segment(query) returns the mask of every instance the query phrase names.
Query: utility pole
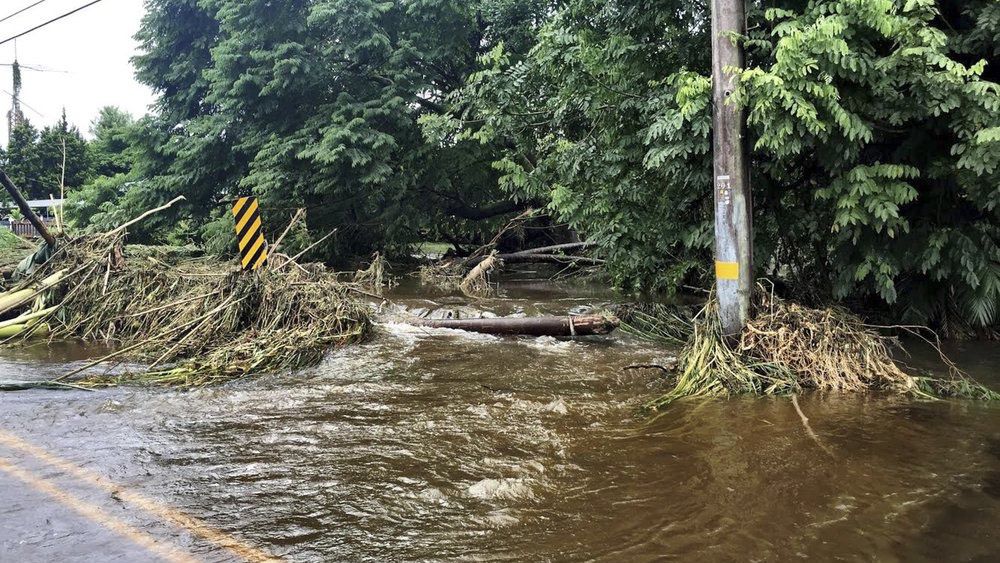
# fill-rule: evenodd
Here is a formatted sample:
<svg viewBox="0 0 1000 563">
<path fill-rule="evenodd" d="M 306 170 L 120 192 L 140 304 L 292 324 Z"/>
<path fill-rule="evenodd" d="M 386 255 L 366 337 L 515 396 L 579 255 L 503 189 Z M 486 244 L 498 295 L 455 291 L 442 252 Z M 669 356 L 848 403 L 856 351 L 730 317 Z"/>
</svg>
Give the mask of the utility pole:
<svg viewBox="0 0 1000 563">
<path fill-rule="evenodd" d="M 8 141 L 11 140 L 14 129 L 25 121 L 24 115 L 21 109 L 20 96 L 22 85 L 22 81 L 19 63 L 15 57 L 12 67 L 12 105 L 7 114 L 8 130 Z"/>
<path fill-rule="evenodd" d="M 51 248 L 55 248 L 56 240 L 50 233 L 43 222 L 37 216 L 31 208 L 20 192 L 7 175 L 3 169 L 0 169 L 0 183 L 7 191 L 19 208 L 26 219 L 28 219 L 42 238 Z"/>
<path fill-rule="evenodd" d="M 712 0 L 712 14 L 713 154 L 715 218 L 715 266 L 719 312 L 724 335 L 738 335 L 745 325 L 749 314 L 752 289 L 752 250 L 751 199 L 745 142 L 745 113 L 731 101 L 736 85 L 737 73 L 744 68 L 744 55 L 742 45 L 733 43 L 732 34 L 745 35 L 744 0 Z"/>
</svg>

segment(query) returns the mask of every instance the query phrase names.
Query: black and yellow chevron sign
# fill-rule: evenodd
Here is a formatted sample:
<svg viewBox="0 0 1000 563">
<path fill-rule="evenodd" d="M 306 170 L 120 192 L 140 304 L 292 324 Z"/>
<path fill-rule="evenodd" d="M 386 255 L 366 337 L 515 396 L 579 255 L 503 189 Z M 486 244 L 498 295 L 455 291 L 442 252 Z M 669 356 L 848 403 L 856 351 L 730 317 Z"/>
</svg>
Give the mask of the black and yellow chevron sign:
<svg viewBox="0 0 1000 563">
<path fill-rule="evenodd" d="M 267 262 L 267 244 L 264 237 L 257 199 L 253 197 L 241 197 L 236 200 L 232 210 L 235 221 L 235 227 L 243 270 L 256 270 Z"/>
</svg>

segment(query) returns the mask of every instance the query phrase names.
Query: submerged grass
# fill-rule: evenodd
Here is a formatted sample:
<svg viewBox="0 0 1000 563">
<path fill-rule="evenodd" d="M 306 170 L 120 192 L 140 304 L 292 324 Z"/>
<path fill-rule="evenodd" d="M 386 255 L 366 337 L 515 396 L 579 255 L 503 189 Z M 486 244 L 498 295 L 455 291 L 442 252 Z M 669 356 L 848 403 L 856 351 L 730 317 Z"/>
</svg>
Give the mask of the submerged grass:
<svg viewBox="0 0 1000 563">
<path fill-rule="evenodd" d="M 680 398 L 698 396 L 727 396 L 740 394 L 785 395 L 808 389 L 845 392 L 876 390 L 905 394 L 921 398 L 957 397 L 1000 401 L 1000 394 L 979 384 L 948 362 L 951 373 L 949 378 L 908 375 L 893 359 L 889 349 L 898 344 L 894 338 L 883 336 L 846 310 L 838 308 L 814 309 L 791 303 L 765 294 L 757 304 L 755 316 L 738 338 L 730 339 L 723 336 L 716 303 L 713 297 L 692 321 L 690 333 L 679 358 L 675 384 L 670 391 L 647 404 L 648 408 L 659 409 Z M 659 330 L 643 329 L 646 334 L 663 334 L 673 339 L 682 325 L 673 314 L 661 321 L 659 316 L 640 317 L 646 325 L 659 326 Z"/>
<path fill-rule="evenodd" d="M 658 303 L 636 304 L 613 306 L 612 311 L 621 321 L 620 330 L 637 338 L 665 344 L 684 344 L 693 332 L 693 314 L 690 307 L 669 305 Z"/>
<path fill-rule="evenodd" d="M 22 285 L 28 289 L 55 272 L 64 272 L 59 287 L 44 294 L 48 313 L 35 321 L 47 325 L 51 339 L 78 339 L 111 343 L 117 350 L 59 378 L 82 386 L 106 386 L 126 383 L 195 386 L 228 381 L 249 375 L 299 368 L 318 362 L 327 348 L 361 339 L 370 329 L 369 308 L 347 294 L 352 286 L 337 281 L 334 275 L 297 268 L 274 271 L 242 272 L 236 265 L 207 259 L 168 263 L 151 256 L 125 257 L 120 234 L 88 236 L 62 242 L 57 252 Z M 146 368 L 113 374 L 93 374 L 90 368 L 124 361 L 144 363 Z"/>
</svg>

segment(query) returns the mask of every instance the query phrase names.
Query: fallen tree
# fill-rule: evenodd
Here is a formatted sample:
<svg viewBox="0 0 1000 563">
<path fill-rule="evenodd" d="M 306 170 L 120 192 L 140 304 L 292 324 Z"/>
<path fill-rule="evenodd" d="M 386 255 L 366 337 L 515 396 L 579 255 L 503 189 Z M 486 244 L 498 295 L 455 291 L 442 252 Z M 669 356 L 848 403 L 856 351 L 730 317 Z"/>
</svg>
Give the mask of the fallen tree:
<svg viewBox="0 0 1000 563">
<path fill-rule="evenodd" d="M 582 315 L 578 316 L 545 316 L 512 318 L 508 317 L 494 318 L 459 319 L 422 319 L 410 321 L 413 325 L 434 328 L 446 328 L 498 335 L 557 336 L 580 336 L 608 334 L 619 325 L 619 319 L 610 315 Z"/>
<path fill-rule="evenodd" d="M 592 242 L 573 242 L 539 247 L 513 252 L 496 254 L 503 262 L 514 263 L 547 262 L 569 263 L 574 262 L 591 265 L 603 264 L 605 260 L 569 254 L 563 252 L 582 250 L 594 246 Z M 487 258 L 488 255 L 474 255 L 462 260 L 467 267 L 474 267 Z"/>
<path fill-rule="evenodd" d="M 421 268 L 420 273 L 421 280 L 425 283 L 448 289 L 458 288 L 468 295 L 480 296 L 490 294 L 496 290 L 496 284 L 490 284 L 489 276 L 498 272 L 504 264 L 529 263 L 545 263 L 558 264 L 569 267 L 599 266 L 605 263 L 603 259 L 564 253 L 568 251 L 579 251 L 594 246 L 591 242 L 573 242 L 544 246 L 507 253 L 499 253 L 495 248 L 495 240 L 480 248 L 468 257 L 451 258 Z"/>
<path fill-rule="evenodd" d="M 577 256 L 557 254 L 546 254 L 534 252 L 516 252 L 518 253 L 498 254 L 497 257 L 505 263 L 553 263 L 583 265 L 601 265 L 606 262 L 602 259 L 583 256 Z"/>
</svg>

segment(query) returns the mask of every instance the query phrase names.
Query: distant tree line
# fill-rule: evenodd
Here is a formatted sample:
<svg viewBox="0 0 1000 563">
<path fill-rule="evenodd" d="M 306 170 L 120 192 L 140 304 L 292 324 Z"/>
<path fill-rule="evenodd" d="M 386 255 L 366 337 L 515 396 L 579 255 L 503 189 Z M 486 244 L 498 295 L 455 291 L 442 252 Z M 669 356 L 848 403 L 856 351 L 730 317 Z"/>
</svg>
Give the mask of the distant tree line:
<svg viewBox="0 0 1000 563">
<path fill-rule="evenodd" d="M 45 127 L 40 131 L 24 118 L 11 130 L 6 150 L 0 149 L 0 163 L 10 178 L 29 199 L 40 199 L 60 195 L 60 185 L 78 187 L 85 183 L 94 173 L 93 161 L 86 142 L 76 127 L 69 124 L 64 113 L 56 124 Z M 64 146 L 66 155 L 65 174 L 63 179 L 63 164 Z M 7 200 L 5 192 L 2 197 Z"/>
<path fill-rule="evenodd" d="M 78 127 L 69 123 L 64 111 L 56 123 L 38 130 L 28 119 L 21 117 L 10 133 L 6 147 L 0 150 L 0 165 L 18 188 L 28 199 L 46 199 L 66 195 L 81 204 L 80 192 L 89 188 L 97 179 L 125 173 L 132 170 L 134 162 L 130 155 L 134 148 L 134 141 L 130 135 L 135 125 L 134 117 L 112 105 L 102 108 L 90 127 L 90 140 L 84 138 Z M 86 223 L 89 215 L 77 217 Z M 6 193 L 0 193 L 0 199 L 8 199 Z"/>
<path fill-rule="evenodd" d="M 139 79 L 159 93 L 155 114 L 137 123 L 118 175 L 102 173 L 80 193 L 93 189 L 97 208 L 79 224 L 105 224 L 183 193 L 188 202 L 146 232 L 151 239 L 181 238 L 228 249 L 228 202 L 239 193 L 259 196 L 267 225 L 281 225 L 296 207 L 306 207 L 312 234 L 340 228 L 329 257 L 343 259 L 380 250 L 404 254 L 413 242 L 436 239 L 474 245 L 515 214 L 535 206 L 599 246 L 614 284 L 628 291 L 671 292 L 684 285 L 710 285 L 712 269 L 709 3 L 699 0 L 152 0 L 138 36 L 144 52 L 134 59 Z M 785 292 L 804 301 L 837 300 L 899 319 L 975 329 L 1000 323 L 1000 3 L 993 0 L 749 0 L 747 37 L 742 38 L 748 58 L 734 99 L 748 109 L 757 270 Z"/>
</svg>

